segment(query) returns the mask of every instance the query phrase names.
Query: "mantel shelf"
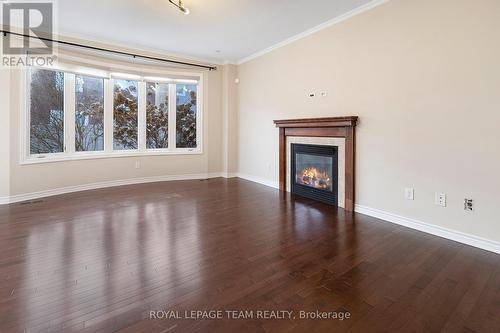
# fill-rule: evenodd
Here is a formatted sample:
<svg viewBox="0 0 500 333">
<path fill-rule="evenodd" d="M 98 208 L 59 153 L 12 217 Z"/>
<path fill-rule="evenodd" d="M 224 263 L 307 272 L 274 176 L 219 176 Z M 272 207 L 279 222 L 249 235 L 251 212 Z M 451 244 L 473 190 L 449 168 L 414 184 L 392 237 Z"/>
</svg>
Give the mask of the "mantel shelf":
<svg viewBox="0 0 500 333">
<path fill-rule="evenodd" d="M 323 127 L 355 127 L 357 123 L 358 117 L 356 116 L 349 116 L 345 117 L 337 117 L 317 118 L 295 119 L 278 120 L 274 120 L 276 127 L 283 128 L 289 128 L 298 127 L 302 128 Z"/>
</svg>

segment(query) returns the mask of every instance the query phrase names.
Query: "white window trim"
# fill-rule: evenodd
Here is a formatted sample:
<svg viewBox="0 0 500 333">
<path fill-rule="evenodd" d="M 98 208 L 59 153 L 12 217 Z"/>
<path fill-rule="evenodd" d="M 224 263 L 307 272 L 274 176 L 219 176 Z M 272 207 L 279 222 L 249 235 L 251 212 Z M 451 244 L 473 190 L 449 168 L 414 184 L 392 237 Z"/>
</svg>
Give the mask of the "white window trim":
<svg viewBox="0 0 500 333">
<path fill-rule="evenodd" d="M 23 165 L 82 160 L 132 157 L 151 156 L 198 155 L 203 154 L 203 125 L 204 103 L 204 72 L 180 72 L 151 69 L 132 65 L 128 66 L 118 65 L 114 68 L 110 68 L 107 76 L 101 70 L 98 75 L 93 75 L 92 65 L 98 65 L 103 63 L 94 61 L 90 64 L 78 68 L 61 65 L 55 68 L 41 68 L 65 72 L 64 122 L 65 152 L 35 155 L 30 154 L 30 68 L 23 68 L 20 83 L 21 98 L 20 123 L 21 128 L 20 147 L 20 164 Z M 174 95 L 170 94 L 169 103 L 169 149 L 146 149 L 146 130 L 145 126 L 146 98 L 144 93 L 146 82 L 152 82 L 146 77 L 183 77 L 181 76 L 197 77 L 197 103 L 196 132 L 197 148 L 175 148 L 176 137 L 175 133 L 176 125 L 176 98 L 171 101 L 171 96 L 175 96 L 176 83 L 188 83 L 193 84 L 192 80 L 179 78 L 166 83 L 170 83 L 170 89 L 174 89 Z M 75 75 L 95 76 L 104 79 L 104 151 L 90 152 L 76 152 L 74 147 L 75 101 Z M 113 151 L 113 81 L 115 77 L 111 78 L 111 72 L 124 72 L 141 73 L 139 81 L 138 119 L 139 123 L 138 134 L 138 150 Z"/>
</svg>

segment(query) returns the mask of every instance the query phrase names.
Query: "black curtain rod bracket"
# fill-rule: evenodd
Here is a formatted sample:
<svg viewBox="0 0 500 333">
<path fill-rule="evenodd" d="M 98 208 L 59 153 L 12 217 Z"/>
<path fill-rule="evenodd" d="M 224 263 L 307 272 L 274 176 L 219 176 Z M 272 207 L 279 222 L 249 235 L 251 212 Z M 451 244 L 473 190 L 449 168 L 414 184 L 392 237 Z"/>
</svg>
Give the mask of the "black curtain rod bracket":
<svg viewBox="0 0 500 333">
<path fill-rule="evenodd" d="M 6 30 L 0 30 L 5 37 L 9 34 L 22 37 L 28 38 L 32 38 L 41 40 L 70 46 L 83 48 L 91 50 L 105 52 L 120 55 L 133 57 L 134 59 L 139 58 L 173 64 L 195 67 L 202 68 L 210 70 L 216 70 L 217 67 L 193 63 L 161 58 L 154 57 L 143 55 L 120 51 L 108 49 L 97 47 L 81 44 L 42 37 L 34 36 L 18 33 L 13 32 Z"/>
</svg>

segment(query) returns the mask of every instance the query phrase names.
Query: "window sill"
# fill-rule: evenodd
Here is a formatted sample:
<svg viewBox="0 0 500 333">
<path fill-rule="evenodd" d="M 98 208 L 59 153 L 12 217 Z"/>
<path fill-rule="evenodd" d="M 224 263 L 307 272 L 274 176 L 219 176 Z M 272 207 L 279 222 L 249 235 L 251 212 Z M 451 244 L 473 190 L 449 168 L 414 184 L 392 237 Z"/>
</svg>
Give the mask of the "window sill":
<svg viewBox="0 0 500 333">
<path fill-rule="evenodd" d="M 84 153 L 74 153 L 71 155 L 65 155 L 57 154 L 56 156 L 34 157 L 27 157 L 23 160 L 20 161 L 20 165 L 28 165 L 48 163 L 63 162 L 83 160 L 103 159 L 118 158 L 143 157 L 164 156 L 187 155 L 200 155 L 204 153 L 201 149 L 178 149 L 174 151 L 170 150 L 158 150 L 134 151 L 116 151 L 109 153 L 98 152 L 94 153 L 90 152 Z"/>
</svg>

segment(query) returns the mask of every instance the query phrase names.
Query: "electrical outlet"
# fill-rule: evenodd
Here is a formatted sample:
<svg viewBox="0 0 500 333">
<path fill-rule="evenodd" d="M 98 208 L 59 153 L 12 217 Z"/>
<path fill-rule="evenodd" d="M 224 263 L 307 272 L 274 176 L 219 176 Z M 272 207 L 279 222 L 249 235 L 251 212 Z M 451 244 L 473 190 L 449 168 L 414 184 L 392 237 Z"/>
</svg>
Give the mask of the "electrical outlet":
<svg viewBox="0 0 500 333">
<path fill-rule="evenodd" d="M 439 206 L 446 207 L 447 205 L 447 201 L 446 194 L 444 193 L 437 193 L 436 191 L 435 196 L 435 204 Z"/>
<path fill-rule="evenodd" d="M 323 97 L 327 97 L 328 95 L 328 93 L 326 92 L 321 92 L 321 96 Z"/>
<path fill-rule="evenodd" d="M 474 200 L 472 199 L 465 198 L 464 201 L 464 210 L 467 211 L 474 211 Z"/>
<path fill-rule="evenodd" d="M 140 161 L 136 161 L 135 164 L 135 169 L 139 169 L 140 167 Z"/>
<path fill-rule="evenodd" d="M 313 98 L 317 95 L 313 92 L 312 92 L 307 95 L 311 98 Z"/>
<path fill-rule="evenodd" d="M 412 188 L 405 188 L 405 199 L 408 200 L 414 200 L 414 189 Z"/>
</svg>

